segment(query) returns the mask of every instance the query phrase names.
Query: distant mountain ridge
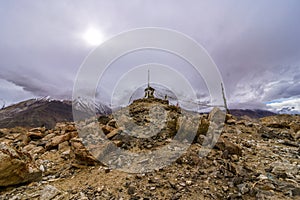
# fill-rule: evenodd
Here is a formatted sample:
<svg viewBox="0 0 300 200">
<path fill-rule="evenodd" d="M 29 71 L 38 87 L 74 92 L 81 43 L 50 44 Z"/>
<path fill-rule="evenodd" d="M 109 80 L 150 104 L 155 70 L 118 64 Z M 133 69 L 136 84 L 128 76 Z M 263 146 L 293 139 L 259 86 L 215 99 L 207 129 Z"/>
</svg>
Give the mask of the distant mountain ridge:
<svg viewBox="0 0 300 200">
<path fill-rule="evenodd" d="M 82 100 L 74 101 L 74 102 L 66 100 L 54 100 L 46 97 L 44 98 L 34 99 L 30 99 L 4 108 L 0 110 L 0 128 L 9 128 L 18 126 L 27 127 L 35 127 L 44 126 L 48 128 L 54 127 L 57 122 L 66 122 L 73 121 L 72 103 L 75 104 L 74 107 L 77 111 L 84 113 L 90 113 L 90 110 L 86 110 L 90 105 L 86 101 Z M 111 112 L 110 108 L 104 105 L 95 105 L 96 114 L 103 115 L 109 114 Z"/>
<path fill-rule="evenodd" d="M 255 119 L 258 118 L 266 117 L 275 115 L 278 114 L 270 111 L 257 109 L 251 110 L 253 109 L 230 109 L 230 114 L 231 114 L 239 118 L 245 116 Z"/>
<path fill-rule="evenodd" d="M 75 99 L 74 101 L 66 100 L 55 100 L 48 97 L 37 99 L 31 99 L 0 109 L 0 128 L 9 128 L 18 126 L 27 127 L 35 127 L 44 126 L 48 128 L 53 128 L 57 122 L 66 122 L 73 121 L 73 110 L 74 108 L 77 112 L 81 112 L 83 117 L 86 116 L 90 116 L 95 111 L 97 115 L 106 115 L 111 114 L 112 110 L 104 104 L 100 103 L 96 103 L 90 100 L 82 98 Z M 239 118 L 245 116 L 252 118 L 260 118 L 269 116 L 276 115 L 276 113 L 264 110 L 235 109 L 231 109 L 230 112 L 233 115 Z"/>
</svg>

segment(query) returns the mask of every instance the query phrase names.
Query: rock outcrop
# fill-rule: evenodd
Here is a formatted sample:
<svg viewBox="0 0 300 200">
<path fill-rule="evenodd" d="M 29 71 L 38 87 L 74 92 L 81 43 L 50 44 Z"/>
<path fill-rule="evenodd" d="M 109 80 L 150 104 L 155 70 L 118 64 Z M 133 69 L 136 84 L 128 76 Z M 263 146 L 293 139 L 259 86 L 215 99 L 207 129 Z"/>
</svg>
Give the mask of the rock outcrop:
<svg viewBox="0 0 300 200">
<path fill-rule="evenodd" d="M 32 159 L 30 155 L 20 151 L 13 148 L 7 144 L 3 143 L 0 143 L 0 186 L 7 186 L 14 185 L 35 181 L 39 181 L 42 177 L 42 173 L 37 167 Z"/>
</svg>

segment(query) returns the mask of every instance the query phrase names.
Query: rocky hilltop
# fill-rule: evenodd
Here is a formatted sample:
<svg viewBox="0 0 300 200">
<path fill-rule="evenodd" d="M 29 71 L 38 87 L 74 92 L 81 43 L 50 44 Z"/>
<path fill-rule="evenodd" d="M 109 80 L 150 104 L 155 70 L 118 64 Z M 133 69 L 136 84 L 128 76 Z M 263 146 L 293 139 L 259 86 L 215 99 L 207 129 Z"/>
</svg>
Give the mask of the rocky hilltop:
<svg viewBox="0 0 300 200">
<path fill-rule="evenodd" d="M 66 122 L 58 123 L 52 128 L 41 127 L 31 128 L 14 127 L 0 129 L 0 199 L 41 199 L 45 200 L 56 199 L 142 199 L 285 199 L 300 199 L 300 165 L 299 161 L 300 153 L 299 143 L 300 139 L 300 116 L 282 115 L 276 115 L 253 120 L 249 118 L 245 119 L 238 119 L 230 114 L 226 116 L 223 130 L 214 147 L 206 157 L 199 157 L 198 153 L 208 136 L 206 132 L 210 124 L 209 120 L 216 111 L 207 114 L 203 114 L 184 123 L 188 126 L 194 123 L 194 119 L 198 120 L 197 133 L 188 149 L 171 164 L 147 173 L 126 173 L 121 170 L 111 168 L 111 166 L 118 166 L 118 162 L 123 162 L 121 158 L 112 158 L 110 167 L 101 162 L 83 144 L 87 139 L 79 136 L 74 122 Z M 178 130 L 183 110 L 163 100 L 148 99 L 135 101 L 129 106 L 110 115 L 99 117 L 97 125 L 102 131 L 109 143 L 121 149 L 132 152 L 148 152 L 168 145 L 175 136 Z M 146 135 L 152 126 L 157 134 Z M 83 122 L 88 126 L 93 122 L 87 120 Z"/>
</svg>

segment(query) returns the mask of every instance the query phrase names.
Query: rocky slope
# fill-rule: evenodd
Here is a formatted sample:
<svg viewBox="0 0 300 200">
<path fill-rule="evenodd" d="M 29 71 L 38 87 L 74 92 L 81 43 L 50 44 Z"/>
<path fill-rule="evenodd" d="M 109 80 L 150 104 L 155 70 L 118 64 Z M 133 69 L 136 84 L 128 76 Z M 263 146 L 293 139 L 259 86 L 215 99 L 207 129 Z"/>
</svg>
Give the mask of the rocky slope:
<svg viewBox="0 0 300 200">
<path fill-rule="evenodd" d="M 19 128 L 0 129 L 0 199 L 119 199 L 244 199 L 300 199 L 300 165 L 299 161 L 300 153 L 299 143 L 300 139 L 300 116 L 280 115 L 266 117 L 254 122 L 250 119 L 239 120 L 230 115 L 226 115 L 226 122 L 222 133 L 215 146 L 206 157 L 200 158 L 198 153 L 205 138 L 211 114 L 199 116 L 200 125 L 197 132 L 197 136 L 188 150 L 171 164 L 147 173 L 126 173 L 120 170 L 112 169 L 97 160 L 84 146 L 73 123 L 59 123 L 53 128 L 38 127 L 33 129 Z M 182 111 L 175 107 L 171 107 L 162 101 L 151 102 L 137 101 L 128 107 L 129 118 L 124 118 L 124 112 L 116 113 L 112 116 L 100 117 L 98 125 L 109 140 L 122 149 L 134 152 L 147 151 L 167 145 L 174 136 L 174 131 L 178 130 L 178 117 Z M 130 127 L 135 126 L 146 127 L 153 121 L 161 131 L 156 135 L 146 136 Z M 16 166 L 12 171 L 9 163 L 21 162 L 25 166 L 33 166 L 25 169 Z M 165 121 L 161 120 L 161 113 L 165 113 Z M 157 109 L 152 110 L 159 105 L 164 111 Z M 16 156 L 9 156 L 7 149 L 11 152 Z M 133 132 L 129 137 L 127 130 Z M 20 175 L 13 178 L 15 174 Z"/>
</svg>

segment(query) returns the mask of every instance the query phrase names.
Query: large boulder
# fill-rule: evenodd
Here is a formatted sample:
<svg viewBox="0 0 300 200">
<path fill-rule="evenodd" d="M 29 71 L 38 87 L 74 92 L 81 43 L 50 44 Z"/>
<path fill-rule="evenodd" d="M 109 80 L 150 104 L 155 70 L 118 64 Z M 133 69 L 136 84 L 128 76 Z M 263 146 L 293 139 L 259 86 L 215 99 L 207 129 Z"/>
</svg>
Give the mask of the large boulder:
<svg viewBox="0 0 300 200">
<path fill-rule="evenodd" d="M 228 154 L 235 155 L 233 154 L 240 156 L 242 155 L 242 150 L 240 146 L 229 141 L 228 139 L 220 137 L 218 141 L 215 145 L 214 148 L 220 150 L 224 152 L 226 151 Z"/>
<path fill-rule="evenodd" d="M 74 138 L 70 140 L 71 146 L 71 155 L 69 156 L 75 160 L 77 164 L 86 165 L 95 165 L 99 164 L 99 162 L 82 143 L 82 139 L 80 138 Z"/>
<path fill-rule="evenodd" d="M 39 181 L 42 177 L 42 172 L 37 168 L 30 155 L 17 150 L 13 148 L 7 144 L 4 143 L 0 143 L 0 186 L 6 186 L 19 184 L 29 182 L 35 181 Z"/>
<path fill-rule="evenodd" d="M 36 127 L 38 128 L 33 128 L 28 131 L 26 135 L 32 140 L 38 140 L 42 138 L 46 135 L 46 128 L 44 127 Z"/>
<path fill-rule="evenodd" d="M 68 141 L 77 136 L 79 134 L 76 132 L 68 132 L 63 135 L 59 135 L 52 138 L 50 140 L 46 145 L 45 148 L 48 150 L 55 148 L 58 148 L 58 145 L 66 141 Z"/>
</svg>

